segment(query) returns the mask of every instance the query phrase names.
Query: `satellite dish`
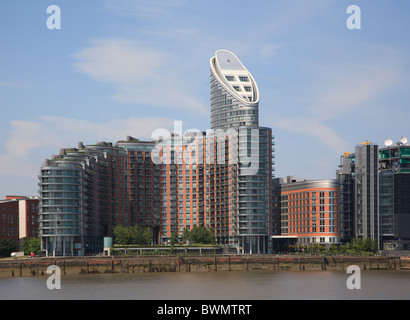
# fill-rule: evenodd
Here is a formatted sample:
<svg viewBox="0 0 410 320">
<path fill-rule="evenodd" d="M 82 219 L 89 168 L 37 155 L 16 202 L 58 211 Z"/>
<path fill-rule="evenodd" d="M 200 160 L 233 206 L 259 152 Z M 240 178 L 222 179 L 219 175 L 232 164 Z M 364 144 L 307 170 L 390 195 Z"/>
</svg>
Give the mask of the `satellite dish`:
<svg viewBox="0 0 410 320">
<path fill-rule="evenodd" d="M 389 140 L 386 140 L 384 144 L 385 144 L 385 146 L 389 147 L 390 146 L 394 143 L 393 142 L 391 139 L 387 139 Z"/>
<path fill-rule="evenodd" d="M 400 139 L 400 143 L 401 141 L 404 145 L 405 144 L 408 142 L 408 139 L 405 137 L 401 137 Z"/>
</svg>

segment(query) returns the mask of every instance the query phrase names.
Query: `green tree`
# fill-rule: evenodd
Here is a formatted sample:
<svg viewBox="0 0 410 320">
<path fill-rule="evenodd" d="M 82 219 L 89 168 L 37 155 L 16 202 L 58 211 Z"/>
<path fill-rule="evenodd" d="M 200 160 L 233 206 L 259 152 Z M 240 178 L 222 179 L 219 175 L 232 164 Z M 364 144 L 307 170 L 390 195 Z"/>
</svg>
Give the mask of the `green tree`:
<svg viewBox="0 0 410 320">
<path fill-rule="evenodd" d="M 147 227 L 148 228 L 145 228 L 142 234 L 142 244 L 147 245 L 151 245 L 153 240 L 153 234 L 151 228 Z"/>
<path fill-rule="evenodd" d="M 208 233 L 208 243 L 211 244 L 215 244 L 216 240 L 215 235 L 215 230 L 213 228 L 209 228 Z"/>
<path fill-rule="evenodd" d="M 354 238 L 356 239 L 352 239 L 352 247 L 354 250 L 361 251 L 363 247 L 363 240 L 359 238 Z"/>
<path fill-rule="evenodd" d="M 189 239 L 190 237 L 190 231 L 189 229 L 185 227 L 183 230 L 183 236 L 182 236 L 184 240 Z"/>
<path fill-rule="evenodd" d="M 348 249 L 348 244 L 341 244 L 339 248 L 342 253 L 346 253 Z"/>
<path fill-rule="evenodd" d="M 143 231 L 141 227 L 137 225 L 136 225 L 130 228 L 129 227 L 130 239 L 128 244 L 135 244 L 135 245 L 139 244 L 143 244 Z"/>
<path fill-rule="evenodd" d="M 377 250 L 377 242 L 374 240 L 370 238 L 367 238 L 363 241 L 362 246 L 362 250 L 367 252 L 371 252 L 375 253 Z"/>
<path fill-rule="evenodd" d="M 171 235 L 171 237 L 170 241 L 171 245 L 174 245 L 178 243 L 178 234 L 175 230 Z"/>
<path fill-rule="evenodd" d="M 335 254 L 338 250 L 338 249 L 337 245 L 333 244 L 332 243 L 329 247 L 329 251 L 333 254 Z"/>
<path fill-rule="evenodd" d="M 194 243 L 207 244 L 211 244 L 215 243 L 215 233 L 213 229 L 208 229 L 203 226 L 196 226 L 196 225 L 191 229 L 190 234 L 190 240 Z"/>
<path fill-rule="evenodd" d="M 13 240 L 9 239 L 0 239 L 0 257 L 10 257 L 10 256 L 12 252 L 17 250 L 17 246 Z"/>
<path fill-rule="evenodd" d="M 121 225 L 115 226 L 113 231 L 115 243 L 121 245 L 151 245 L 153 238 L 152 230 L 148 227 L 143 230 L 140 226 L 137 225 L 132 227 L 125 227 Z"/>
<path fill-rule="evenodd" d="M 41 239 L 39 238 L 24 238 L 23 243 L 23 250 L 26 255 L 33 253 L 37 255 L 39 255 L 41 252 Z"/>
<path fill-rule="evenodd" d="M 131 243 L 132 241 L 131 234 L 129 229 L 124 227 L 121 225 L 117 225 L 116 227 L 115 225 L 113 232 L 114 238 L 114 242 L 117 244 L 123 245 L 127 245 Z"/>
</svg>

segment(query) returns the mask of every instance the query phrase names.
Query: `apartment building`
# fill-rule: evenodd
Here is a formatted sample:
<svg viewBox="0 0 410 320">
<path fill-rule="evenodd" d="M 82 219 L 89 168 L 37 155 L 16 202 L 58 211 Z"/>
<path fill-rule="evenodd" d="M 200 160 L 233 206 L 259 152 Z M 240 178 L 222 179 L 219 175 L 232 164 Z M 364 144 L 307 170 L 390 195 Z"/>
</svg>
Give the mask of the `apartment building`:
<svg viewBox="0 0 410 320">
<path fill-rule="evenodd" d="M 15 196 L 6 196 L 6 199 L 0 201 L 0 238 L 7 238 L 12 239 L 19 247 L 23 238 L 34 238 L 38 236 L 38 207 L 39 201 L 37 197 Z"/>
<path fill-rule="evenodd" d="M 324 245 L 339 244 L 340 240 L 339 217 L 339 185 L 337 181 L 333 179 L 315 180 L 309 180 L 292 177 L 275 179 L 273 188 L 275 193 L 280 193 L 280 216 L 281 226 L 280 235 L 273 236 L 273 241 L 277 241 L 285 239 L 295 239 L 294 243 L 302 245 L 307 245 L 315 243 Z"/>
</svg>

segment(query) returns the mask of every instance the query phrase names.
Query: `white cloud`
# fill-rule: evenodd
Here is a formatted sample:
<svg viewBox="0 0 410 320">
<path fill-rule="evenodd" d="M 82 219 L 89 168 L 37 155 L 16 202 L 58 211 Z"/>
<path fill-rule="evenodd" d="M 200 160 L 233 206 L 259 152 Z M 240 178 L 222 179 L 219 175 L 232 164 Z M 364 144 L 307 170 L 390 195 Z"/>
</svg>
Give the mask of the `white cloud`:
<svg viewBox="0 0 410 320">
<path fill-rule="evenodd" d="M 78 71 L 87 74 L 94 79 L 103 82 L 134 85 L 141 84 L 155 77 L 155 71 L 159 71 L 158 68 L 163 64 L 166 56 L 158 52 L 144 48 L 136 43 L 130 41 L 118 39 L 99 39 L 91 42 L 91 46 L 83 49 L 72 57 L 80 61 L 73 64 Z"/>
<path fill-rule="evenodd" d="M 331 119 L 335 118 L 339 115 L 353 111 L 367 106 L 376 101 L 378 96 L 391 89 L 400 79 L 400 74 L 396 68 L 392 68 L 390 63 L 380 61 L 371 65 L 363 63 L 356 63 L 344 62 L 340 63 L 336 66 L 327 66 L 326 70 L 326 74 L 322 74 L 321 89 L 322 93 L 318 94 L 311 112 L 323 119 Z"/>
<path fill-rule="evenodd" d="M 149 105 L 179 111 L 207 114 L 208 110 L 195 95 L 195 86 L 190 86 L 190 78 L 192 74 L 182 59 L 178 59 L 168 54 L 146 47 L 141 43 L 134 41 L 118 39 L 98 39 L 91 42 L 90 46 L 82 49 L 72 56 L 78 61 L 74 65 L 76 71 L 87 74 L 95 80 L 102 82 L 113 84 L 117 91 L 113 97 L 118 101 L 132 104 Z"/>
<path fill-rule="evenodd" d="M 372 47 L 364 45 L 357 49 L 363 51 L 363 59 L 349 57 L 349 52 L 340 52 L 340 56 L 333 56 L 332 62 L 310 63 L 306 68 L 312 72 L 312 82 L 303 89 L 309 91 L 310 96 L 305 98 L 304 102 L 307 107 L 293 117 L 285 117 L 281 119 L 277 119 L 272 123 L 277 127 L 292 132 L 302 133 L 315 138 L 333 151 L 340 154 L 352 148 L 351 142 L 346 141 L 342 136 L 343 132 L 339 132 L 331 124 L 335 119 L 340 123 L 344 117 L 348 117 L 349 124 L 353 125 L 351 120 L 355 120 L 355 114 L 367 108 L 373 112 L 379 108 L 385 108 L 385 106 L 378 103 L 378 99 L 395 87 L 402 79 L 400 64 L 400 55 L 388 49 L 379 47 L 376 54 L 366 54 L 376 50 Z"/>
<path fill-rule="evenodd" d="M 31 177 L 35 179 L 41 164 L 46 158 L 50 158 L 53 154 L 57 154 L 61 148 L 68 147 L 76 147 L 78 142 L 84 142 L 84 144 L 92 144 L 98 141 L 106 141 L 115 142 L 122 139 L 125 139 L 128 134 L 137 138 L 144 137 L 149 139 L 152 132 L 159 128 L 167 128 L 173 125 L 172 120 L 158 117 L 144 118 L 134 118 L 115 120 L 99 123 L 86 120 L 58 117 L 44 116 L 35 121 L 12 121 L 9 137 L 5 149 L 5 153 L 0 155 L 0 175 L 12 175 L 22 177 Z M 85 137 L 88 141 L 83 141 Z"/>
<path fill-rule="evenodd" d="M 315 138 L 326 146 L 333 151 L 340 154 L 344 151 L 350 149 L 348 143 L 343 139 L 329 126 L 325 123 L 321 122 L 318 118 L 314 117 L 305 117 L 285 118 L 275 121 L 275 126 L 286 130 L 303 134 L 311 136 Z"/>
</svg>

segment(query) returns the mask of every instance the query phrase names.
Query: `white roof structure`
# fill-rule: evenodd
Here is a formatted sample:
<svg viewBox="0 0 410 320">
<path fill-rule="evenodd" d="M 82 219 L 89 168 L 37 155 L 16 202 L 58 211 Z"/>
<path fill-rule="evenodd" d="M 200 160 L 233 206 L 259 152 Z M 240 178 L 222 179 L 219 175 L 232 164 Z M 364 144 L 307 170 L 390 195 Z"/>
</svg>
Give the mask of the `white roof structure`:
<svg viewBox="0 0 410 320">
<path fill-rule="evenodd" d="M 233 127 L 248 126 L 258 126 L 258 115 L 259 91 L 256 82 L 250 73 L 233 53 L 227 50 L 218 50 L 210 60 L 211 76 L 211 128 L 221 128 L 225 129 Z"/>
<path fill-rule="evenodd" d="M 227 50 L 218 50 L 213 58 L 211 58 L 211 69 L 221 83 L 225 85 L 226 89 L 243 101 L 245 103 L 249 102 L 256 103 L 259 101 L 259 92 L 255 81 L 250 73 L 233 53 Z"/>
</svg>

